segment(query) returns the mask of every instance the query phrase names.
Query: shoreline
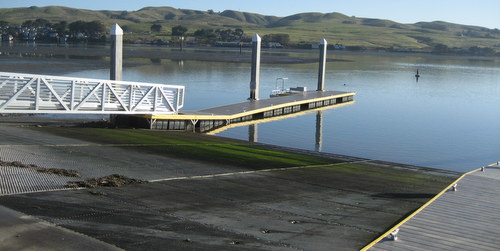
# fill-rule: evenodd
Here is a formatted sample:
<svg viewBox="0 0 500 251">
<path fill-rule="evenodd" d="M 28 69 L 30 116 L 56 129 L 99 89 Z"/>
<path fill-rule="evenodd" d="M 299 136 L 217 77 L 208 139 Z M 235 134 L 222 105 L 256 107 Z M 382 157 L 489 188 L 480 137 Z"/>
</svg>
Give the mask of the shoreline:
<svg viewBox="0 0 500 251">
<path fill-rule="evenodd" d="M 248 48 L 242 49 L 241 55 L 238 49 L 231 48 L 209 47 L 186 47 L 182 52 L 179 48 L 165 47 L 129 46 L 125 45 L 123 52 L 123 59 L 147 59 L 156 60 L 160 59 L 181 60 L 191 60 L 215 62 L 251 63 L 251 52 Z M 7 56 L 44 57 L 50 58 L 69 59 L 108 60 L 110 52 L 109 46 L 62 46 L 55 44 L 46 44 L 24 45 L 21 44 L 12 46 L 0 46 L 0 55 Z M 263 50 L 261 56 L 261 62 L 264 64 L 300 64 L 315 63 L 319 61 L 316 55 L 311 55 L 316 51 L 284 50 Z M 343 60 L 330 58 L 326 61 L 333 62 L 352 62 L 349 60 Z"/>
<path fill-rule="evenodd" d="M 3 72 L 19 72 L 19 63 L 11 64 L 10 59 L 21 60 L 20 64 L 30 66 L 26 73 L 46 75 L 62 75 L 71 72 L 88 70 L 109 69 L 109 60 L 110 48 L 106 45 L 85 44 L 77 45 L 39 44 L 16 44 L 12 45 L 6 44 L 0 44 L 0 63 Z M 123 67 L 131 67 L 161 63 L 161 60 L 184 61 L 216 62 L 246 64 L 251 64 L 251 52 L 247 47 L 240 53 L 238 48 L 204 47 L 188 47 L 182 52 L 178 48 L 138 45 L 125 45 L 123 56 Z M 364 56 L 405 57 L 428 57 L 451 60 L 491 61 L 499 61 L 500 59 L 488 57 L 477 57 L 453 55 L 439 55 L 416 53 L 382 52 L 369 51 L 365 52 L 328 51 L 327 62 L 348 63 L 356 62 L 348 56 Z M 277 64 L 318 64 L 317 50 L 293 49 L 262 49 L 261 63 L 270 65 Z"/>
</svg>

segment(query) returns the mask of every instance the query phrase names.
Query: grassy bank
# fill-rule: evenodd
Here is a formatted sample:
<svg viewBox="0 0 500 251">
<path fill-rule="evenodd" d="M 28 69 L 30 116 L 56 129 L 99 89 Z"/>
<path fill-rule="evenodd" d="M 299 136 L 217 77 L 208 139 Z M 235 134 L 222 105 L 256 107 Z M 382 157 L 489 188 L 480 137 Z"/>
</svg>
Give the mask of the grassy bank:
<svg viewBox="0 0 500 251">
<path fill-rule="evenodd" d="M 44 127 L 32 129 L 61 136 L 78 139 L 100 144 L 110 144 L 130 148 L 150 154 L 154 154 L 204 163 L 236 166 L 246 170 L 255 170 L 302 167 L 308 172 L 328 172 L 332 183 L 336 182 L 347 188 L 372 190 L 381 192 L 387 190 L 387 184 L 391 184 L 391 189 L 396 193 L 407 193 L 417 191 L 430 196 L 437 193 L 453 181 L 459 174 L 452 172 L 424 169 L 391 163 L 389 164 L 376 161 L 349 161 L 339 156 L 325 156 L 292 152 L 288 149 L 270 148 L 263 144 L 256 144 L 238 140 L 198 134 L 160 131 L 127 129 L 115 129 L 63 127 Z"/>
</svg>

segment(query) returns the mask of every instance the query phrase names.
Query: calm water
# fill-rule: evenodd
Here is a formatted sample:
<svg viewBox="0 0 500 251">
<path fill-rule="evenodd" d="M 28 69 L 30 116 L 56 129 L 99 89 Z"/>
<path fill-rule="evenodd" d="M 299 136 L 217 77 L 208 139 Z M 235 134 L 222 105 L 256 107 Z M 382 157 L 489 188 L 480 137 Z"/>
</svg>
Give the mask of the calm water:
<svg viewBox="0 0 500 251">
<path fill-rule="evenodd" d="M 335 62 L 327 64 L 326 89 L 331 90 L 352 91 L 357 92 L 355 104 L 322 110 L 321 147 L 316 146 L 316 112 L 276 121 L 258 124 L 258 142 L 389 161 L 460 171 L 468 171 L 500 160 L 500 61 L 471 59 L 459 57 L 446 57 L 391 55 L 361 55 L 330 53 L 331 58 L 350 60 L 350 62 Z M 125 67 L 123 80 L 186 85 L 186 104 L 183 110 L 193 110 L 243 101 L 249 96 L 250 65 L 245 64 L 163 60 L 153 63 L 149 60 L 143 59 L 134 61 L 141 66 Z M 261 98 L 266 97 L 275 86 L 275 78 L 288 77 L 287 86 L 307 86 L 311 91 L 316 87 L 317 64 L 279 65 L 261 65 Z M 108 69 L 79 70 L 69 69 L 64 75 L 80 77 L 109 78 Z M 217 135 L 247 140 L 249 127 L 243 126 L 229 129 Z M 22 69 L 23 61 L 36 62 L 39 58 L 19 58 L 20 72 L 30 69 Z M 422 75 L 417 83 L 414 76 L 417 67 Z M 6 63 L 6 58 L 0 58 L 0 66 Z"/>
</svg>

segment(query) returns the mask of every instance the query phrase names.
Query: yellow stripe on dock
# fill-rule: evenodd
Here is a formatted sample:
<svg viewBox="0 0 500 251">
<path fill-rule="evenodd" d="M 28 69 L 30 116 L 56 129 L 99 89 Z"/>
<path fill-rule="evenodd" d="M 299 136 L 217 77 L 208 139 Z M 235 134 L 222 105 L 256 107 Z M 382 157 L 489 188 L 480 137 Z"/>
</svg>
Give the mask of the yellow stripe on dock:
<svg viewBox="0 0 500 251">
<path fill-rule="evenodd" d="M 237 127 L 246 126 L 254 124 L 259 124 L 289 118 L 295 117 L 303 115 L 310 113 L 332 108 L 333 107 L 329 106 L 327 107 L 323 107 L 311 109 L 305 111 L 289 114 L 284 115 L 277 117 L 273 117 L 256 120 L 254 120 L 242 122 L 232 124 L 213 130 L 210 131 L 205 134 L 210 135 L 215 135 L 229 129 Z M 346 103 L 336 104 L 335 107 L 339 107 L 352 104 L 356 102 L 354 101 L 344 102 Z"/>
<path fill-rule="evenodd" d="M 259 100 L 253 101 L 249 101 L 201 110 L 193 112 L 187 112 L 182 114 L 162 115 L 146 115 L 140 116 L 145 118 L 163 120 L 230 120 L 265 112 L 283 108 L 328 100 L 354 96 L 355 92 L 324 91 L 326 92 L 307 92 L 303 94 L 298 94 L 287 96 Z"/>
</svg>

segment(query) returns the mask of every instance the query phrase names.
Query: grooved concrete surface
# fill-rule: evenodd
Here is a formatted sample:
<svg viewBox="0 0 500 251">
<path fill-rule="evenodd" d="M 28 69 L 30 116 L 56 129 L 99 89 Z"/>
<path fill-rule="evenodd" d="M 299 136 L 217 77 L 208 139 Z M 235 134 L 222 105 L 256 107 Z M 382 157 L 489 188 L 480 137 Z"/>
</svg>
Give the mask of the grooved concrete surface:
<svg viewBox="0 0 500 251">
<path fill-rule="evenodd" d="M 0 195 L 4 195 L 29 192 L 55 190 L 64 189 L 68 181 L 79 181 L 85 179 L 102 177 L 107 175 L 118 174 L 137 179 L 146 180 L 154 180 L 166 178 L 233 172 L 240 170 L 223 164 L 216 165 L 172 158 L 136 151 L 139 146 L 133 145 L 103 145 L 51 135 L 44 134 L 36 131 L 18 127 L 6 126 L 0 126 L 0 160 L 8 162 L 19 162 L 26 165 L 30 164 L 45 168 L 69 169 L 77 171 L 81 176 L 80 178 L 70 177 L 64 177 L 37 172 L 31 169 L 15 167 L 0 167 Z"/>
<path fill-rule="evenodd" d="M 222 163 L 193 161 L 139 151 L 139 145 L 103 145 L 55 136 L 24 128 L 0 125 L 0 156 L 3 161 L 17 161 L 49 168 L 73 169 L 81 173 L 81 179 L 116 173 L 130 177 L 148 180 L 166 179 L 156 182 L 115 187 L 100 187 L 91 189 L 65 190 L 63 183 L 68 179 L 79 179 L 33 172 L 29 169 L 5 166 L 0 169 L 3 196 L 0 196 L 0 223 L 0 249 L 9 249 L 6 243 L 14 243 L 25 249 L 68 250 L 103 250 L 121 248 L 128 250 L 356 250 L 367 244 L 408 213 L 417 208 L 434 194 L 424 186 L 416 193 L 412 186 L 394 188 L 354 173 L 340 178 L 333 170 L 334 166 L 321 166 L 265 170 L 251 170 Z M 433 173 L 436 177 L 455 177 L 456 173 L 433 171 L 389 163 L 348 157 L 342 160 L 400 171 L 404 169 L 411 173 Z M 65 240 L 76 238 L 80 241 L 62 242 L 61 237 Z M 38 236 L 44 240 L 43 246 L 38 246 Z M 332 155 L 338 162 L 343 156 Z M 25 224 L 23 219 L 29 219 L 31 223 Z"/>
<path fill-rule="evenodd" d="M 98 240 L 55 225 L 51 223 L 20 213 L 2 206 L 0 206 L 0 250 L 59 250 L 63 251 L 70 250 L 123 250 L 117 247 Z"/>
</svg>

